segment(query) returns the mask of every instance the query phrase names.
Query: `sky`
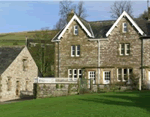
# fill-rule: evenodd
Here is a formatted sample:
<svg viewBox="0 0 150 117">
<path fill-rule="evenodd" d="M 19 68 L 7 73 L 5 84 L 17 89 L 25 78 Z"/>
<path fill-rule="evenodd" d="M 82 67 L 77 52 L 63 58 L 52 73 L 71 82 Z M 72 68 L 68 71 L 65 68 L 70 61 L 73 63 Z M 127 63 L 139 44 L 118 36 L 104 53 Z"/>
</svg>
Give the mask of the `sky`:
<svg viewBox="0 0 150 117">
<path fill-rule="evenodd" d="M 19 32 L 26 31 L 30 31 L 41 30 L 42 28 L 46 28 L 46 27 L 53 30 L 54 26 L 59 19 L 60 18 L 59 11 L 59 2 L 58 0 L 56 1 L 52 0 L 46 1 L 42 0 L 38 1 L 33 0 L 31 1 L 24 1 L 22 0 L 18 1 L 14 1 L 11 0 L 7 1 L 0 1 L 0 33 Z M 88 21 L 110 20 L 112 19 L 111 17 L 110 8 L 114 1 L 102 1 L 98 0 L 100 1 L 84 1 L 85 4 L 84 5 L 86 9 L 86 14 L 87 12 L 88 16 L 86 19 Z M 147 9 L 147 1 L 145 0 L 141 1 L 131 1 L 131 2 L 133 6 L 133 13 L 134 17 L 140 16 L 138 15 L 142 13 Z M 80 1 L 74 1 L 74 4 L 76 4 Z"/>
</svg>

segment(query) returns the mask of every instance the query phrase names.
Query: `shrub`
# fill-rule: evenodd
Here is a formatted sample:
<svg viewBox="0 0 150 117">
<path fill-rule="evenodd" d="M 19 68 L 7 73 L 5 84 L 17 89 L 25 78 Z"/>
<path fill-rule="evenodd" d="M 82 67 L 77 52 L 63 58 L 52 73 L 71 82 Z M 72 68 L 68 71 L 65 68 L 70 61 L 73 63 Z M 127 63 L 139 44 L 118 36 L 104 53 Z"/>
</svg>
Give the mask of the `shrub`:
<svg viewBox="0 0 150 117">
<path fill-rule="evenodd" d="M 13 41 L 13 45 L 18 45 L 18 42 L 15 41 L 14 43 Z"/>
<path fill-rule="evenodd" d="M 59 87 L 59 84 L 56 84 L 56 89 L 60 88 Z"/>
<path fill-rule="evenodd" d="M 80 80 L 79 86 L 80 84 L 79 94 L 91 93 L 90 92 L 90 90 L 88 88 L 88 79 L 83 78 L 81 79 Z"/>
<path fill-rule="evenodd" d="M 139 87 L 139 75 L 137 74 L 133 74 L 135 73 L 131 74 L 130 78 L 129 82 L 130 80 L 130 84 L 132 88 L 133 89 L 138 89 Z"/>
</svg>

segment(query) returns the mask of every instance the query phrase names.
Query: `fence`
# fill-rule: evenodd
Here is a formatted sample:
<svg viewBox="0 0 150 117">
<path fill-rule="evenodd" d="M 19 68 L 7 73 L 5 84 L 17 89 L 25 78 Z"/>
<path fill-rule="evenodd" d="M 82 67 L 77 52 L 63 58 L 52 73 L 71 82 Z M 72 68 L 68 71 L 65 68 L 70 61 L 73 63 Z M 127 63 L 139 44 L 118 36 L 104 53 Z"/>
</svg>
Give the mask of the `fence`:
<svg viewBox="0 0 150 117">
<path fill-rule="evenodd" d="M 78 78 L 77 80 L 77 78 L 71 79 L 73 78 L 54 78 L 52 77 L 42 78 L 39 77 L 34 79 L 34 83 L 77 83 Z"/>
</svg>

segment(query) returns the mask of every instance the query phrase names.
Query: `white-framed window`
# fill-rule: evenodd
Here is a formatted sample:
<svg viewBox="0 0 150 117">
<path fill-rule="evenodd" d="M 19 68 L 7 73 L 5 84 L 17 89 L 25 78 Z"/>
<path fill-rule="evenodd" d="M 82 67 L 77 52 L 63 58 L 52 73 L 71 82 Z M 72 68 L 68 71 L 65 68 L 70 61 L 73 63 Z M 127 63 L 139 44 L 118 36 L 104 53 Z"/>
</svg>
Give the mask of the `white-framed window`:
<svg viewBox="0 0 150 117">
<path fill-rule="evenodd" d="M 89 79 L 92 79 L 93 80 L 93 84 L 97 83 L 96 82 L 96 72 L 94 71 L 89 71 L 89 77 L 88 75 Z M 89 83 L 90 85 L 90 80 Z"/>
<path fill-rule="evenodd" d="M 78 69 L 78 78 L 82 78 L 82 70 L 80 69 Z"/>
<path fill-rule="evenodd" d="M 77 57 L 80 56 L 80 45 L 77 45 L 76 48 L 76 55 Z"/>
<path fill-rule="evenodd" d="M 68 69 L 68 78 L 72 78 L 72 69 Z"/>
<path fill-rule="evenodd" d="M 124 79 L 122 80 L 126 80 L 124 81 L 128 80 L 127 70 L 129 69 L 124 69 L 124 74 L 123 72 L 124 76 Z"/>
<path fill-rule="evenodd" d="M 117 77 L 118 81 L 122 81 L 120 80 L 125 81 L 129 79 L 130 79 L 131 74 L 133 73 L 133 69 L 129 68 L 118 68 L 117 71 Z"/>
<path fill-rule="evenodd" d="M 78 78 L 82 78 L 82 70 L 80 69 L 68 69 L 68 78 L 73 78 L 74 79 Z"/>
<path fill-rule="evenodd" d="M 104 84 L 109 84 L 111 79 L 111 71 L 104 71 L 103 74 L 103 78 L 104 82 L 103 80 Z"/>
<path fill-rule="evenodd" d="M 122 69 L 120 67 L 117 71 L 118 75 L 118 80 L 120 81 L 122 78 Z"/>
<path fill-rule="evenodd" d="M 130 44 L 125 44 L 125 55 L 129 55 L 130 53 Z"/>
<path fill-rule="evenodd" d="M 124 55 L 124 50 L 125 52 L 124 48 L 125 50 L 124 45 L 125 44 L 120 44 L 120 55 Z"/>
<path fill-rule="evenodd" d="M 71 48 L 71 56 L 74 57 L 75 55 L 75 45 L 72 45 Z"/>
<path fill-rule="evenodd" d="M 77 77 L 77 69 L 73 69 L 73 78 L 76 79 Z"/>
<path fill-rule="evenodd" d="M 75 45 L 77 46 L 73 45 L 71 47 L 71 57 L 76 57 L 74 56 L 79 57 L 80 55 L 80 45 Z"/>
<path fill-rule="evenodd" d="M 125 43 L 119 45 L 120 47 L 119 51 L 120 49 L 120 55 L 130 55 L 130 44 L 123 44 Z"/>
<path fill-rule="evenodd" d="M 105 77 L 104 80 L 110 80 L 110 74 L 111 76 L 110 71 L 105 71 L 104 73 Z"/>
<path fill-rule="evenodd" d="M 74 27 L 74 35 L 78 35 L 78 26 L 76 24 Z"/>
<path fill-rule="evenodd" d="M 122 28 L 124 34 L 125 33 L 127 32 L 127 23 L 125 21 L 122 25 L 124 26 L 122 26 L 123 30 Z"/>
</svg>

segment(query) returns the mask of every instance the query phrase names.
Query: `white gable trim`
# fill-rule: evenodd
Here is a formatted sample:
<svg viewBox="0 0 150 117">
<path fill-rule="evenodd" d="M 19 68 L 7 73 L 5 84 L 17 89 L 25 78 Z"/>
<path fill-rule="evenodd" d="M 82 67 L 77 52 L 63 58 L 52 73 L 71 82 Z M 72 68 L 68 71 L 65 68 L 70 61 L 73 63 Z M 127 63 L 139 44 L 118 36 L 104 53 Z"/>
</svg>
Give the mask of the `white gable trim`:
<svg viewBox="0 0 150 117">
<path fill-rule="evenodd" d="M 65 28 L 60 34 L 58 37 L 58 39 L 59 41 L 62 36 L 63 38 L 63 35 L 68 28 L 75 19 L 81 26 L 85 31 L 89 37 L 93 37 L 92 36 L 91 34 L 83 24 L 75 14 L 74 15 Z"/>
<path fill-rule="evenodd" d="M 117 26 L 118 22 L 122 19 L 123 16 L 126 16 L 132 24 L 138 31 L 141 35 L 144 35 L 144 33 L 140 28 L 133 20 L 128 14 L 124 11 L 116 21 L 106 34 L 106 38 L 107 37 L 111 34 L 112 30 L 116 27 L 114 26 Z"/>
</svg>

